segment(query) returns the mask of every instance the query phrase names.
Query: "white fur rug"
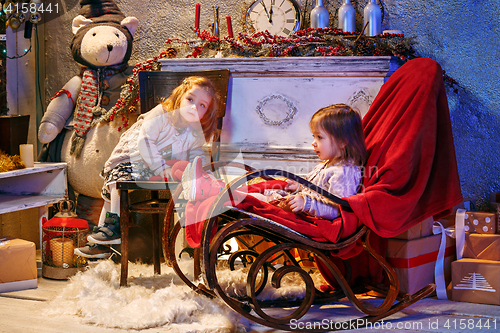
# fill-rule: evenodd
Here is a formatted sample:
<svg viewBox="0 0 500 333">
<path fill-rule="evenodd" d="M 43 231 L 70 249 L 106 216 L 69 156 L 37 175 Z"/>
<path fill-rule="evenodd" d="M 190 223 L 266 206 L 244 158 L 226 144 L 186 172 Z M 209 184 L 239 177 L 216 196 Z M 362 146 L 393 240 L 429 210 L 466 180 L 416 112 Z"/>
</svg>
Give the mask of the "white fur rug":
<svg viewBox="0 0 500 333">
<path fill-rule="evenodd" d="M 108 259 L 92 265 L 89 269 L 72 277 L 70 282 L 50 304 L 47 311 L 48 315 L 66 315 L 79 316 L 83 323 L 111 328 L 133 329 L 162 328 L 162 331 L 181 332 L 247 332 L 243 323 L 248 322 L 220 301 L 206 298 L 195 293 L 178 278 L 172 268 L 162 265 L 162 276 L 153 276 L 153 266 L 134 264 L 129 264 L 129 287 L 119 287 L 120 267 Z M 282 288 L 275 289 L 268 285 L 259 298 L 265 299 L 296 298 L 304 293 L 303 284 L 292 278 L 282 281 Z M 246 275 L 239 271 L 224 270 L 218 277 L 220 285 L 231 294 L 243 294 L 245 289 Z M 193 271 L 188 269 L 192 262 L 188 261 L 181 264 L 183 271 Z"/>
</svg>

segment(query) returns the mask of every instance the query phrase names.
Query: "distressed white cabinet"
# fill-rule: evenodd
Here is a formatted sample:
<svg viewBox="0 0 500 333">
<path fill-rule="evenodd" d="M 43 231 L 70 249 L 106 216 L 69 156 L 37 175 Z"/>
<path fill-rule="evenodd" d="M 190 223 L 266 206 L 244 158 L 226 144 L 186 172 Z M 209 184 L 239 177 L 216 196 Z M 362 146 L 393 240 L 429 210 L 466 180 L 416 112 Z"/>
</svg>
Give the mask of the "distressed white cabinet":
<svg viewBox="0 0 500 333">
<path fill-rule="evenodd" d="M 230 70 L 230 79 L 226 112 L 223 124 L 221 159 L 239 156 L 247 164 L 259 169 L 266 168 L 281 168 L 297 174 L 305 174 L 317 164 L 318 160 L 311 147 L 312 138 L 309 128 L 309 120 L 314 113 L 322 107 L 337 103 L 346 103 L 357 109 L 364 115 L 384 82 L 399 67 L 395 57 L 285 57 L 283 58 L 227 58 L 169 59 L 161 60 L 161 69 L 167 71 L 179 71 L 221 69 L 226 68 Z"/>
<path fill-rule="evenodd" d="M 39 163 L 35 162 L 34 167 L 5 172 L 0 172 L 0 214 L 18 211 L 31 208 L 39 208 L 39 217 L 40 239 L 42 234 L 41 229 L 43 217 L 47 217 L 47 207 L 58 202 L 67 196 L 67 167 L 66 163 Z"/>
<path fill-rule="evenodd" d="M 34 168 L 29 168 L 0 173 L 0 214 L 31 208 L 50 205 L 59 201 L 67 194 L 66 171 L 66 163 L 35 163 Z"/>
</svg>

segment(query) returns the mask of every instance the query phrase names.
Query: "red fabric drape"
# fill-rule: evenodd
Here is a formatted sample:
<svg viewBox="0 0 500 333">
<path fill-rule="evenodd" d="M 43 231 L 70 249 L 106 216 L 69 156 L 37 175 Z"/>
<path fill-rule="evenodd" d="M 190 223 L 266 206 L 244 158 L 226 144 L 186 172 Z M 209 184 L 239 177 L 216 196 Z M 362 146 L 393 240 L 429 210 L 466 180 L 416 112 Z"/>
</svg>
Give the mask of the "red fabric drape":
<svg viewBox="0 0 500 333">
<path fill-rule="evenodd" d="M 406 63 L 394 73 L 382 87 L 363 120 L 364 133 L 369 156 L 365 169 L 362 192 L 347 199 L 354 213 L 342 212 L 345 229 L 349 233 L 361 224 L 366 225 L 378 235 L 384 237 L 393 237 L 431 216 L 438 219 L 449 214 L 452 207 L 460 203 L 462 199 L 447 99 L 442 76 L 442 70 L 438 63 L 428 58 L 417 58 Z"/>
<path fill-rule="evenodd" d="M 396 71 L 382 87 L 363 120 L 364 133 L 369 157 L 365 167 L 362 183 L 362 191 L 357 195 L 346 198 L 352 208 L 352 212 L 342 211 L 342 238 L 351 234 L 362 224 L 367 226 L 376 234 L 371 237 L 371 244 L 378 253 L 385 257 L 387 238 L 396 236 L 432 215 L 435 219 L 448 215 L 453 207 L 463 200 L 461 192 L 452 133 L 448 104 L 440 65 L 432 59 L 418 58 L 408 62 Z M 383 279 L 382 268 L 364 251 L 355 257 L 347 258 L 351 264 L 353 279 L 359 276 L 370 277 L 379 282 Z M 320 263 L 319 267 L 325 278 L 331 285 L 337 284 L 334 278 Z"/>
</svg>

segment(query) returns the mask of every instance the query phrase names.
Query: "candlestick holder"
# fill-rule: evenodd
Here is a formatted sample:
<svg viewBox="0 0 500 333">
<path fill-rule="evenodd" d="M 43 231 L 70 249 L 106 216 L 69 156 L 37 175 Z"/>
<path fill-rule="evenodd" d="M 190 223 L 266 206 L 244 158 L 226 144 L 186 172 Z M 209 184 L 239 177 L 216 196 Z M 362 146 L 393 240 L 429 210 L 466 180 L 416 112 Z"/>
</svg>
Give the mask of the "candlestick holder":
<svg viewBox="0 0 500 333">
<path fill-rule="evenodd" d="M 200 17 L 200 12 L 201 6 L 200 4 L 196 4 L 195 11 L 195 24 L 194 29 L 195 31 L 199 31 Z"/>
<path fill-rule="evenodd" d="M 212 25 L 212 35 L 220 39 L 219 20 L 219 7 L 217 6 L 213 6 L 214 16 L 214 22 Z"/>
</svg>

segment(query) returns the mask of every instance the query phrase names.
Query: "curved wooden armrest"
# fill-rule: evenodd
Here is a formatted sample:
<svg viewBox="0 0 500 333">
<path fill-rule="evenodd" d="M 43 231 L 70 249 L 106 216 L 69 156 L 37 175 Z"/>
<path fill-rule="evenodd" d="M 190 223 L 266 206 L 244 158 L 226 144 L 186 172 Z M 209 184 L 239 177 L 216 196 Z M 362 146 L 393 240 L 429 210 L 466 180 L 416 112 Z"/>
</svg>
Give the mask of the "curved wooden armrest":
<svg viewBox="0 0 500 333">
<path fill-rule="evenodd" d="M 261 177 L 265 179 L 270 176 L 281 176 L 291 180 L 295 181 L 304 186 L 314 191 L 320 195 L 331 201 L 340 205 L 343 209 L 348 210 L 352 210 L 348 202 L 349 201 L 344 200 L 325 190 L 303 178 L 292 173 L 283 170 L 273 169 L 263 169 L 259 170 L 255 170 L 241 176 L 231 183 L 231 188 L 234 189 L 234 185 L 240 186 L 242 184 L 241 180 L 245 179 L 245 182 L 255 178 Z"/>
</svg>

